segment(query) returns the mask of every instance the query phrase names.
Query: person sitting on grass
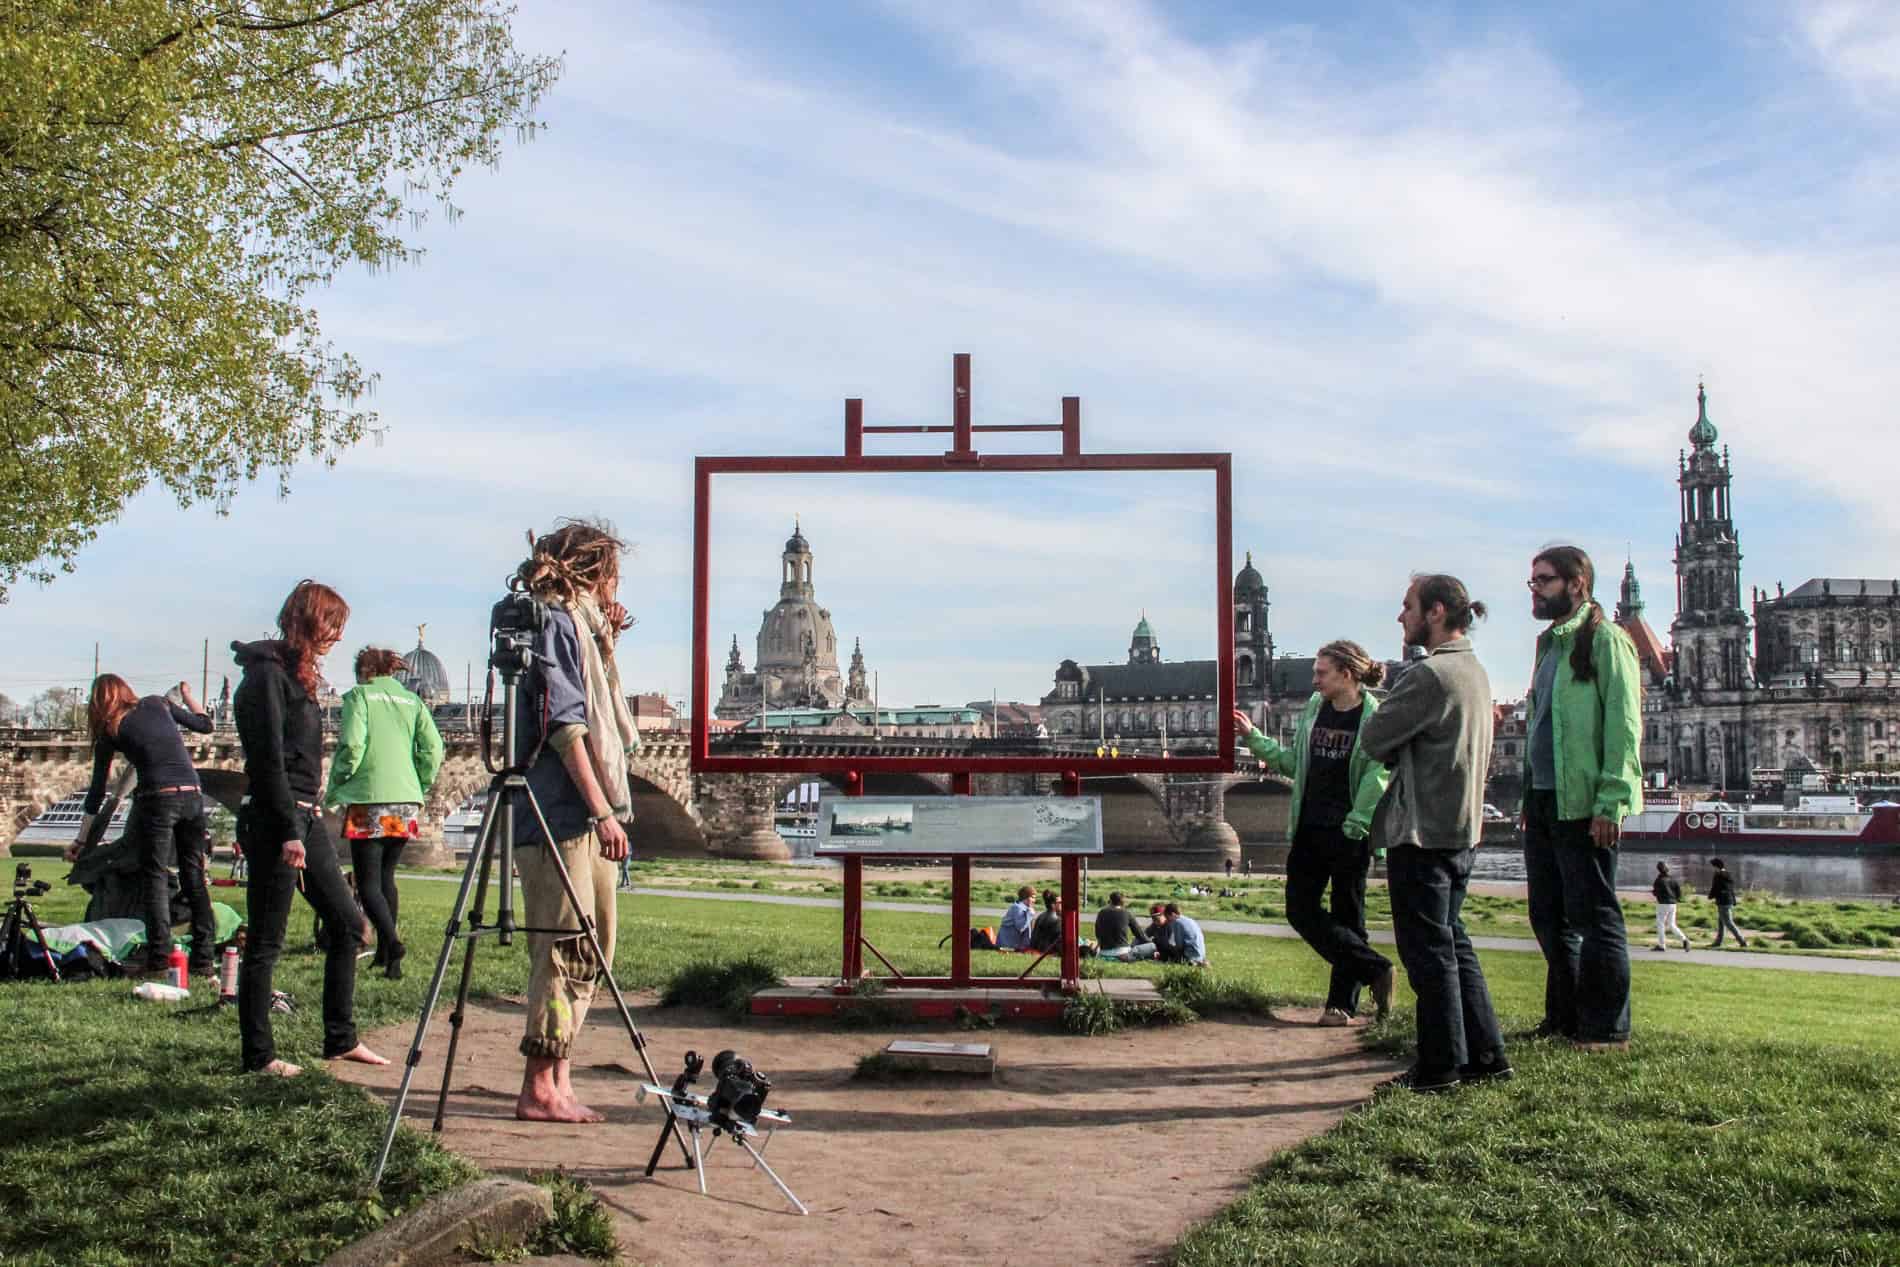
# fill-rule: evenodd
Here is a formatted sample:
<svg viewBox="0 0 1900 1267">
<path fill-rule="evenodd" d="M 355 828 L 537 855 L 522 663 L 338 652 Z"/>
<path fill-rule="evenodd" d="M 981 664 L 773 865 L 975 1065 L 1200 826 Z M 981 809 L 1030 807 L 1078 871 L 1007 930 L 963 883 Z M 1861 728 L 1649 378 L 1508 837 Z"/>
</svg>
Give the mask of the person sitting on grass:
<svg viewBox="0 0 1900 1267">
<path fill-rule="evenodd" d="M 1060 897 L 1053 889 L 1043 893 L 1044 910 L 1033 925 L 1028 949 L 1036 953 L 1046 953 L 1059 947 L 1062 939 L 1062 910 Z"/>
<path fill-rule="evenodd" d="M 1204 966 L 1207 962 L 1206 948 L 1204 934 L 1196 921 L 1182 913 L 1178 904 L 1170 902 L 1164 908 L 1161 917 L 1167 937 L 1166 943 L 1158 948 L 1156 957 L 1164 962 L 1185 963 Z"/>
<path fill-rule="evenodd" d="M 997 937 L 998 949 L 1004 951 L 1025 951 L 1029 949 L 1031 940 L 1031 927 L 1034 917 L 1033 901 L 1037 893 L 1033 885 L 1023 884 L 1017 891 L 1016 900 L 1006 910 Z"/>
<path fill-rule="evenodd" d="M 1098 912 L 1095 923 L 1095 931 L 1099 952 L 1105 957 L 1136 959 L 1152 958 L 1155 953 L 1155 948 L 1124 904 L 1124 895 L 1118 890 L 1109 895 L 1108 905 Z"/>
</svg>

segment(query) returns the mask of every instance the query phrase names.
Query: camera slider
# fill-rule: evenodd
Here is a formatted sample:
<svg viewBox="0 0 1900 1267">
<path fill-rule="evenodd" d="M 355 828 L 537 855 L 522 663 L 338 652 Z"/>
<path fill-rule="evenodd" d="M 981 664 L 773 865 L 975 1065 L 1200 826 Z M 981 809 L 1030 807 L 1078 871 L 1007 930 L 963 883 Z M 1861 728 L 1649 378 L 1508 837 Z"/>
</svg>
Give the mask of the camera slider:
<svg viewBox="0 0 1900 1267">
<path fill-rule="evenodd" d="M 709 1128 L 715 1141 L 723 1131 L 751 1157 L 755 1168 L 763 1171 L 801 1216 L 810 1214 L 806 1207 L 765 1160 L 763 1154 L 777 1128 L 791 1124 L 790 1116 L 778 1110 L 760 1109 L 756 1121 L 768 1124 L 762 1134 L 752 1122 L 712 1112 L 706 1096 L 684 1090 L 683 1078 L 671 1088 L 654 1083 L 641 1084 L 636 1099 L 643 1104 L 649 1096 L 656 1097 L 669 1116 L 644 1173 L 651 1178 L 664 1151 L 669 1132 L 677 1125 L 684 1125 L 692 1141 L 691 1168 L 697 1172 L 700 1195 L 708 1195 L 701 1134 Z"/>
</svg>

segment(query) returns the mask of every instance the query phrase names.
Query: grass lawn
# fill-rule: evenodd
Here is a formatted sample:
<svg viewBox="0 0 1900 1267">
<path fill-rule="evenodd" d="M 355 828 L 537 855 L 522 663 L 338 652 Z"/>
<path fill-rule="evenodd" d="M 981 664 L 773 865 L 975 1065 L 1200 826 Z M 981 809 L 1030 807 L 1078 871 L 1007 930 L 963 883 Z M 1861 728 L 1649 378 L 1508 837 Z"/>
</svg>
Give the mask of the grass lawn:
<svg viewBox="0 0 1900 1267">
<path fill-rule="evenodd" d="M 1335 1130 L 1265 1167 L 1248 1197 L 1183 1241 L 1183 1262 L 1744 1264 L 1900 1262 L 1900 1026 L 1900 980 L 1698 967 L 1659 958 L 1635 962 L 1637 1045 L 1627 1056 L 1587 1057 L 1547 1044 L 1514 1044 L 1518 1080 L 1438 1098 L 1383 1097 Z M 361 1191 L 385 1115 L 375 1103 L 316 1069 L 292 1083 L 238 1075 L 235 1016 L 133 1002 L 126 982 L 0 986 L 0 1023 L 12 1040 L 0 1055 L 0 1137 L 7 1141 L 0 1261 L 10 1264 L 310 1263 L 427 1193 L 463 1181 L 468 1170 L 423 1137 L 404 1131 L 380 1200 Z M 838 964 L 838 915 L 829 909 L 624 899 L 619 977 L 626 986 L 658 986 L 691 961 L 763 955 L 785 975 L 828 975 Z M 365 1029 L 414 1018 L 454 885 L 405 880 L 402 918 L 412 950 L 408 981 L 360 978 L 356 1014 Z M 1280 998 L 1314 999 L 1323 989 L 1323 965 L 1296 941 L 1214 934 L 1208 939 L 1218 975 L 1261 985 Z M 284 1055 L 318 1067 L 320 960 L 306 949 L 311 917 L 299 907 L 278 980 L 303 1006 L 276 1026 Z M 869 911 L 866 935 L 905 969 L 948 968 L 940 917 Z M 1508 1028 L 1528 1027 L 1541 1009 L 1542 961 L 1532 954 L 1491 953 L 1485 963 Z M 478 956 L 477 989 L 514 992 L 525 986 L 526 952 L 486 946 Z M 59 884 L 39 910 L 52 923 L 77 916 L 77 892 Z M 1407 1029 L 1398 1023 L 1373 1039 L 1403 1047 Z M 213 893 L 241 906 L 241 889 Z"/>
<path fill-rule="evenodd" d="M 1737 909 L 1738 922 L 1750 938 L 1750 949 L 1900 959 L 1900 905 L 1868 901 L 1798 900 L 1746 892 Z M 1109 873 L 1092 875 L 1088 891 L 1093 902 L 1103 902 L 1110 891 L 1120 889 L 1131 906 L 1143 911 L 1151 902 L 1177 900 L 1196 918 L 1285 923 L 1285 881 L 1273 876 L 1235 877 Z M 713 890 L 749 890 L 836 897 L 843 891 L 836 871 L 702 860 L 653 859 L 634 864 L 641 885 Z M 1474 935 L 1532 938 L 1524 898 L 1474 893 L 1464 908 L 1467 926 Z M 875 867 L 866 879 L 868 899 L 949 903 L 949 881 Z M 978 870 L 971 881 L 974 908 L 996 922 L 1021 881 L 990 878 Z M 1678 919 L 1683 928 L 1712 942 L 1716 923 L 1715 907 L 1705 897 L 1689 896 L 1681 906 Z M 1655 906 L 1647 900 L 1625 901 L 1627 927 L 1632 945 L 1653 944 Z M 1368 888 L 1368 927 L 1390 929 L 1390 912 L 1383 884 Z M 1039 889 L 1060 884 L 1053 873 L 1031 880 Z M 1216 896 L 1189 895 L 1190 886 L 1212 887 Z"/>
</svg>

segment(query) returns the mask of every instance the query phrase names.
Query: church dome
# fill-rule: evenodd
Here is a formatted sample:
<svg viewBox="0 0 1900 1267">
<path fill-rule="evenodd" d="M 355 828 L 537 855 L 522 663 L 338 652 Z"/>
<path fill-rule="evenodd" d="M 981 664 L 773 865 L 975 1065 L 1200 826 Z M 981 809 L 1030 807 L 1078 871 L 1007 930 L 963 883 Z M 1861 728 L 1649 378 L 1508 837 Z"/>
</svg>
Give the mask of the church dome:
<svg viewBox="0 0 1900 1267">
<path fill-rule="evenodd" d="M 794 532 L 787 540 L 784 547 L 784 552 L 789 554 L 796 553 L 810 553 L 810 548 L 807 539 L 803 537 L 801 528 L 797 519 L 795 518 Z"/>
<path fill-rule="evenodd" d="M 1247 551 L 1244 568 L 1238 573 L 1234 585 L 1234 591 L 1237 596 L 1249 596 L 1265 592 L 1265 583 L 1262 574 L 1254 567 L 1251 556 L 1251 551 Z"/>
<path fill-rule="evenodd" d="M 451 689 L 446 669 L 438 657 L 424 647 L 419 633 L 418 645 L 402 658 L 407 670 L 402 676 L 403 684 L 432 705 L 445 701 L 450 697 Z"/>
<path fill-rule="evenodd" d="M 1689 432 L 1689 438 L 1693 446 L 1699 449 L 1710 448 L 1717 442 L 1718 434 L 1717 429 L 1707 416 L 1706 405 L 1706 391 L 1703 385 L 1698 384 L 1698 419 Z"/>
<path fill-rule="evenodd" d="M 1146 618 L 1144 612 L 1141 616 L 1132 636 L 1132 642 L 1139 644 L 1151 644 L 1156 641 L 1153 630 Z"/>
</svg>

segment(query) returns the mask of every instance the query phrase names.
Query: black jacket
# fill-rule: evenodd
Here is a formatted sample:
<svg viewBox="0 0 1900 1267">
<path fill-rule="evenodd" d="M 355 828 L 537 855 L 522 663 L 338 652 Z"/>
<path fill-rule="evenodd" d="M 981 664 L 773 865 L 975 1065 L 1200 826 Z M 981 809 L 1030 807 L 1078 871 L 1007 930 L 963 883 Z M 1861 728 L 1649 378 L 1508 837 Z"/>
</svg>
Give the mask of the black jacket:
<svg viewBox="0 0 1900 1267">
<path fill-rule="evenodd" d="M 290 672 L 288 646 L 279 640 L 230 644 L 243 674 L 233 698 L 234 717 L 245 757 L 251 830 L 255 839 L 273 842 L 301 839 L 297 802 L 315 803 L 321 787 L 322 763 L 321 709 Z"/>
<path fill-rule="evenodd" d="M 1716 870 L 1711 874 L 1709 896 L 1716 905 L 1734 905 L 1736 901 L 1734 878 L 1727 870 Z"/>
<path fill-rule="evenodd" d="M 1681 893 L 1680 883 L 1673 877 L 1659 875 L 1652 886 L 1652 892 L 1658 904 L 1679 904 Z"/>
</svg>

